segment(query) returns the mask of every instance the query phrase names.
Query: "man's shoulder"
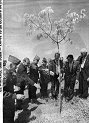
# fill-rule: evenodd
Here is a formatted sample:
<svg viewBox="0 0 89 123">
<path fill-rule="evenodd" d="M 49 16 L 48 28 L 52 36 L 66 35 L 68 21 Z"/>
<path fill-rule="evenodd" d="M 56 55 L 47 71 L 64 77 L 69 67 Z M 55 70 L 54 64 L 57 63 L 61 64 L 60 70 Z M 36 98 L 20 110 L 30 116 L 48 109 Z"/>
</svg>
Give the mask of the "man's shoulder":
<svg viewBox="0 0 89 123">
<path fill-rule="evenodd" d="M 23 63 L 20 63 L 18 67 L 19 68 L 20 68 L 24 67 Z"/>
<path fill-rule="evenodd" d="M 9 70 L 7 67 L 6 67 L 3 67 L 3 71 L 7 72 L 8 74 Z"/>
<path fill-rule="evenodd" d="M 89 53 L 87 56 L 87 59 L 89 59 Z"/>
<path fill-rule="evenodd" d="M 20 63 L 20 64 L 17 69 L 17 74 L 19 71 L 23 71 L 25 69 L 23 63 Z"/>
<path fill-rule="evenodd" d="M 75 65 L 79 65 L 79 61 L 75 60 L 74 59 L 74 63 Z"/>
<path fill-rule="evenodd" d="M 79 58 L 76 59 L 76 61 L 80 61 L 82 57 L 81 55 L 77 57 Z"/>
<path fill-rule="evenodd" d="M 65 65 L 69 64 L 68 61 L 65 61 L 64 64 Z"/>
<path fill-rule="evenodd" d="M 33 61 L 30 65 L 30 68 L 33 69 L 37 69 L 38 68 L 38 64 L 37 66 Z"/>
<path fill-rule="evenodd" d="M 52 58 L 52 64 L 55 64 L 56 63 L 54 58 L 53 60 Z"/>
</svg>

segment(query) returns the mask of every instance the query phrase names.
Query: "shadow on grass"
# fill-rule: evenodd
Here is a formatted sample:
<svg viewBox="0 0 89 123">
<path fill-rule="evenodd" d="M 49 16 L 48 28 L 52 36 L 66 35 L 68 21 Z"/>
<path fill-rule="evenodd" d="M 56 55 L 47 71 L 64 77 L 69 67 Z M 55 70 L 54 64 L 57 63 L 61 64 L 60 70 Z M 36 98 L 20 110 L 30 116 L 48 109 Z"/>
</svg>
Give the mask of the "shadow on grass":
<svg viewBox="0 0 89 123">
<path fill-rule="evenodd" d="M 31 112 L 35 110 L 37 110 L 35 109 L 39 106 L 35 106 L 30 109 L 24 109 L 20 114 L 19 112 L 18 117 L 15 121 L 15 123 L 27 123 L 36 119 L 36 117 L 35 116 L 29 117 L 31 116 Z"/>
</svg>

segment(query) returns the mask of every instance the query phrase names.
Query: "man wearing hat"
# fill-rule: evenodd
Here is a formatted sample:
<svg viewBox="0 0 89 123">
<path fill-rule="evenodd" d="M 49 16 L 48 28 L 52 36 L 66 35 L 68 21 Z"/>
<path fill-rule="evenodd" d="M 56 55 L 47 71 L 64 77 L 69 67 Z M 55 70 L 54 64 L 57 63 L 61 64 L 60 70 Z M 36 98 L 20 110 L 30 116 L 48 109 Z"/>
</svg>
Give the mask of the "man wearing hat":
<svg viewBox="0 0 89 123">
<path fill-rule="evenodd" d="M 16 69 L 17 65 L 21 62 L 20 61 L 19 59 L 15 57 L 10 55 L 8 59 L 8 62 L 9 60 L 12 64 L 12 68 L 10 68 L 6 74 L 4 72 L 4 75 L 6 75 L 4 80 L 3 87 L 3 117 L 4 123 L 14 123 L 15 108 L 15 102 L 16 96 L 14 92 L 14 86 L 16 83 Z"/>
<path fill-rule="evenodd" d="M 84 47 L 81 51 L 81 55 L 78 57 L 77 61 L 79 61 L 80 65 L 80 72 L 79 85 L 79 97 L 81 98 L 85 98 L 85 100 L 88 96 L 88 90 L 89 76 L 89 54 L 88 54 L 86 49 Z"/>
<path fill-rule="evenodd" d="M 74 90 L 75 82 L 78 82 L 79 78 L 79 74 L 80 70 L 79 66 L 79 62 L 74 60 L 73 55 L 69 54 L 67 57 L 67 61 L 65 62 L 64 69 L 64 75 L 65 73 L 64 77 L 65 81 L 64 90 L 64 95 L 67 101 L 71 100 L 73 98 L 74 94 Z"/>
<path fill-rule="evenodd" d="M 40 58 L 40 57 L 36 55 L 33 60 L 33 61 L 30 65 L 29 72 L 30 70 L 29 78 L 33 80 L 35 84 L 37 84 L 39 77 L 38 65 Z M 37 101 L 36 98 L 36 92 L 37 88 L 35 86 L 29 85 L 29 90 L 28 88 L 29 92 L 29 100 L 33 103 L 35 103 Z"/>
<path fill-rule="evenodd" d="M 41 97 L 43 98 L 47 98 L 48 97 L 47 92 L 48 82 L 50 81 L 49 78 L 49 72 L 47 64 L 47 60 L 48 59 L 44 58 L 43 57 L 42 64 L 39 68 L 40 76 L 40 84 L 41 88 L 40 93 L 41 91 Z"/>
</svg>

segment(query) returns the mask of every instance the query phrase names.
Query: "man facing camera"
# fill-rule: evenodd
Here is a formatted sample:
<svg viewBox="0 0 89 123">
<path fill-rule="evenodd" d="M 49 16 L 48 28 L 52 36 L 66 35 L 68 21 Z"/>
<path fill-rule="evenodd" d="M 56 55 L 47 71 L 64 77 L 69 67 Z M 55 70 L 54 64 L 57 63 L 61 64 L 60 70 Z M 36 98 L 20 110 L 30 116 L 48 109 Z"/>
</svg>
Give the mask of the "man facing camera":
<svg viewBox="0 0 89 123">
<path fill-rule="evenodd" d="M 78 82 L 79 78 L 79 74 L 80 70 L 79 66 L 79 62 L 74 60 L 73 55 L 72 56 L 71 54 L 67 56 L 67 61 L 65 62 L 64 69 L 64 75 L 65 73 L 64 77 L 65 81 L 64 90 L 64 95 L 65 97 L 68 101 L 72 99 L 74 95 L 74 90 L 75 82 Z"/>
<path fill-rule="evenodd" d="M 88 54 L 86 49 L 84 47 L 81 51 L 81 55 L 78 57 L 77 61 L 79 61 L 80 65 L 80 71 L 79 84 L 79 97 L 84 98 L 86 99 L 88 96 L 88 90 L 89 76 L 89 54 Z"/>
<path fill-rule="evenodd" d="M 62 60 L 60 58 L 60 53 L 55 53 L 54 59 L 50 61 L 49 68 L 50 74 L 51 88 L 52 98 L 55 99 L 53 98 L 57 99 L 58 98 L 59 90 L 59 85 L 60 87 L 58 79 L 60 73 L 59 72 L 59 63 L 60 65 L 60 69 L 62 69 L 63 65 Z"/>
</svg>

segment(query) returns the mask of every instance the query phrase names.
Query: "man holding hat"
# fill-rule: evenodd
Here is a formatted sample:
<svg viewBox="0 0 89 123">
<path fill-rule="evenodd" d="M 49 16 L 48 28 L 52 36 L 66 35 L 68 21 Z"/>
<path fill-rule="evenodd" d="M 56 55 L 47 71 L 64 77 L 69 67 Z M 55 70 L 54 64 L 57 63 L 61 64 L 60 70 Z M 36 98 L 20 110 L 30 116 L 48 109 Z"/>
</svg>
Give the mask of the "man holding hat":
<svg viewBox="0 0 89 123">
<path fill-rule="evenodd" d="M 79 66 L 79 62 L 74 60 L 73 55 L 69 54 L 67 57 L 67 61 L 65 62 L 64 69 L 64 77 L 65 81 L 64 90 L 64 95 L 67 101 L 71 100 L 73 98 L 74 94 L 74 90 L 75 82 L 77 83 L 79 79 L 79 74 L 80 70 Z"/>
<path fill-rule="evenodd" d="M 80 65 L 80 72 L 79 85 L 79 97 L 81 98 L 85 98 L 85 100 L 88 96 L 88 90 L 89 76 L 89 54 L 88 54 L 86 49 L 84 47 L 81 51 L 81 55 L 78 57 L 77 61 L 79 61 Z"/>
</svg>

